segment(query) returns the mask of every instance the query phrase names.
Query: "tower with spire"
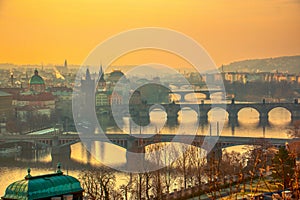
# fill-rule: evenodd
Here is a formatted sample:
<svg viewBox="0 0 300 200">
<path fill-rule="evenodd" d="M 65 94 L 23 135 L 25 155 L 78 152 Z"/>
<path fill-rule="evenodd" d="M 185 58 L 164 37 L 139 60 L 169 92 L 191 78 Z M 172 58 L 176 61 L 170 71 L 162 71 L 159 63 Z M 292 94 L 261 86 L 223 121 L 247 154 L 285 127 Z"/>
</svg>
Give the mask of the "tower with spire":
<svg viewBox="0 0 300 200">
<path fill-rule="evenodd" d="M 104 78 L 104 74 L 103 69 L 101 64 L 100 68 L 99 73 L 98 79 L 99 78 L 97 87 L 97 91 L 105 91 L 106 89 L 106 82 Z"/>
<path fill-rule="evenodd" d="M 95 83 L 95 81 L 91 78 L 91 74 L 90 73 L 89 68 L 86 69 L 85 78 L 81 80 L 81 90 L 84 92 L 90 91 L 94 91 Z"/>
<path fill-rule="evenodd" d="M 64 67 L 67 68 L 67 60 L 65 58 Z"/>
<path fill-rule="evenodd" d="M 94 105 L 93 98 L 95 90 L 95 80 L 91 78 L 91 74 L 90 73 L 89 68 L 86 69 L 85 78 L 81 80 L 81 94 L 84 96 L 86 105 Z"/>
</svg>

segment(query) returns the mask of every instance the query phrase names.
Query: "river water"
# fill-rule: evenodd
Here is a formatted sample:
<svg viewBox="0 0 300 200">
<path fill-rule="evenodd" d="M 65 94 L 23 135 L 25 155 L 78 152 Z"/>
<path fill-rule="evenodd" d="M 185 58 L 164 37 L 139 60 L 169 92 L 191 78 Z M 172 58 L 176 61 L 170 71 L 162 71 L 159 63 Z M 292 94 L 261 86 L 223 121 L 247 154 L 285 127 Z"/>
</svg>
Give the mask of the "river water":
<svg viewBox="0 0 300 200">
<path fill-rule="evenodd" d="M 163 128 L 161 127 L 164 120 L 166 120 L 166 114 L 161 110 L 155 110 L 150 113 L 150 120 L 153 125 L 147 128 L 133 127 L 129 128 L 128 120 L 124 119 L 124 127 L 120 127 L 126 132 L 133 131 L 131 132 L 151 133 L 160 132 L 161 134 L 170 133 L 177 133 L 181 126 L 180 132 L 189 133 L 191 132 L 190 127 L 200 126 L 195 134 L 200 134 L 204 135 L 209 133 L 216 134 L 218 131 L 220 135 L 227 136 L 268 137 L 279 138 L 287 138 L 287 131 L 291 124 L 291 117 L 289 112 L 283 108 L 277 108 L 272 110 L 269 115 L 269 123 L 264 125 L 259 125 L 259 115 L 254 109 L 246 108 L 239 112 L 238 124 L 233 125 L 228 122 L 227 117 L 225 121 L 223 129 L 217 125 L 221 122 L 216 118 L 212 119 L 212 111 L 209 113 L 208 122 L 212 122 L 210 126 L 209 123 L 200 125 L 197 119 L 196 114 L 193 110 L 185 109 L 179 113 L 178 124 L 168 125 Z M 23 151 L 21 155 L 17 155 L 10 157 L 0 157 L 0 197 L 4 194 L 6 187 L 12 182 L 23 179 L 27 172 L 27 168 L 31 167 L 31 175 L 36 175 L 54 172 L 56 163 L 61 162 L 63 171 L 68 174 L 77 177 L 82 169 L 87 167 L 101 165 L 98 161 L 86 151 L 84 145 L 80 143 L 77 143 L 71 146 L 71 158 L 67 158 L 59 157 L 52 161 L 51 152 L 50 148 L 37 151 L 31 150 Z M 103 145 L 100 147 L 94 143 L 93 152 L 105 160 L 105 156 L 110 157 L 110 161 L 119 164 L 125 162 L 125 150 L 123 150 L 124 155 L 114 155 L 114 152 L 109 145 Z M 120 132 L 120 130 L 113 127 L 107 127 L 107 132 Z M 227 150 L 241 150 L 243 147 L 232 147 Z M 122 184 L 122 178 L 118 179 L 118 184 Z"/>
</svg>

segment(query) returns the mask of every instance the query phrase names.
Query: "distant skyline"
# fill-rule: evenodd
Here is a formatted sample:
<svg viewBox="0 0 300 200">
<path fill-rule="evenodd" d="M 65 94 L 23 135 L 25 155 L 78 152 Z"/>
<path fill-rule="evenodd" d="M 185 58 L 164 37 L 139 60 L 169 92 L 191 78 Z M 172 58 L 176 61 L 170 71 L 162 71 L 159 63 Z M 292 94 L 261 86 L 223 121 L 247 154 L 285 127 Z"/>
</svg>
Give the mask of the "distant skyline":
<svg viewBox="0 0 300 200">
<path fill-rule="evenodd" d="M 168 0 L 164 1 L 158 0 L 149 1 L 127 0 L 89 0 L 85 1 L 73 0 L 50 0 L 46 1 L 32 0 L 0 0 L 0 63 L 29 64 L 38 64 L 45 63 L 62 64 L 66 58 L 70 64 L 81 64 L 90 52 L 100 43 L 111 36 L 130 29 L 146 27 L 160 27 L 172 29 L 193 38 L 206 49 L 218 66 L 240 60 L 296 55 L 300 55 L 300 0 L 253 0 L 249 1 L 231 0 L 212 0 L 208 1 L 192 0 Z M 189 65 L 184 60 L 165 52 L 150 50 L 145 50 L 128 54 L 115 61 L 113 65 L 131 65 L 147 63 L 161 63 L 176 67 Z"/>
</svg>

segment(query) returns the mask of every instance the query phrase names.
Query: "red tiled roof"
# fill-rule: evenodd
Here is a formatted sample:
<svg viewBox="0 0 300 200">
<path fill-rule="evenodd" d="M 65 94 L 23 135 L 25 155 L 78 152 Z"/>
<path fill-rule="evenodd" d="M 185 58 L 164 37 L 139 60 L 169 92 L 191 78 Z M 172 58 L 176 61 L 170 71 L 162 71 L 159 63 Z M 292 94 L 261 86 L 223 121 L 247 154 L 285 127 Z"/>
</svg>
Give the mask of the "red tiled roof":
<svg viewBox="0 0 300 200">
<path fill-rule="evenodd" d="M 15 96 L 14 100 L 15 99 L 19 101 L 48 101 L 55 100 L 55 96 L 50 93 L 46 92 L 46 93 L 37 94 L 33 95 L 19 95 Z"/>
</svg>

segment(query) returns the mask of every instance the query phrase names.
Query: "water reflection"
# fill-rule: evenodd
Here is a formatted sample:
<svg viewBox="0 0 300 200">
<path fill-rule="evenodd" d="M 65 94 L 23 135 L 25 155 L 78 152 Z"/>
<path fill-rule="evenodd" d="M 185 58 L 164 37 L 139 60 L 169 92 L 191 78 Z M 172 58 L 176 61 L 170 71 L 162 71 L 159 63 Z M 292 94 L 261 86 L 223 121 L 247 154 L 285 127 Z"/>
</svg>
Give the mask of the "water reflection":
<svg viewBox="0 0 300 200">
<path fill-rule="evenodd" d="M 179 112 L 178 120 L 170 120 L 166 119 L 166 113 L 160 109 L 153 110 L 150 114 L 150 120 L 152 125 L 146 128 L 142 126 L 131 127 L 131 131 L 142 134 L 151 133 L 160 133 L 162 134 L 178 132 L 180 125 L 184 124 L 184 132 L 188 133 L 192 132 L 191 127 L 195 125 L 199 126 L 197 130 L 197 134 L 202 135 L 206 135 L 210 132 L 215 136 L 219 130 L 219 134 L 223 136 L 229 136 L 233 135 L 237 136 L 256 137 L 267 137 L 282 138 L 287 137 L 287 129 L 291 124 L 291 117 L 289 112 L 283 108 L 277 108 L 272 110 L 269 115 L 269 122 L 260 124 L 258 113 L 254 109 L 245 108 L 239 112 L 238 120 L 235 124 L 228 121 L 228 115 L 225 110 L 215 108 L 208 113 L 208 122 L 202 122 L 197 119 L 197 113 L 190 109 L 184 109 Z M 61 162 L 65 172 L 77 177 L 80 169 L 96 166 L 100 166 L 99 158 L 102 160 L 111 160 L 115 165 L 120 165 L 126 162 L 123 158 L 125 158 L 126 151 L 119 147 L 121 154 L 116 156 L 111 145 L 96 142 L 91 144 L 91 148 L 92 154 L 88 152 L 82 143 L 77 143 L 71 146 L 71 155 L 67 152 L 60 155 L 51 155 L 51 149 L 47 148 L 36 150 L 25 148 L 20 155 L 16 155 L 12 157 L 0 157 L 0 195 L 3 195 L 5 189 L 8 183 L 21 179 L 26 175 L 26 169 L 29 167 L 33 168 L 32 173 L 36 175 L 51 172 L 55 170 L 56 162 Z M 130 128 L 129 120 L 124 119 L 123 123 L 123 127 L 117 127 L 113 121 L 104 118 L 99 121 L 102 128 L 109 133 L 123 133 L 130 132 Z M 218 121 L 222 120 L 225 115 L 225 121 L 223 129 L 217 127 Z M 236 150 L 241 151 L 241 147 L 232 147 L 228 150 Z M 222 113 L 214 118 L 212 118 L 213 112 Z M 97 157 L 92 157 L 93 153 Z"/>
</svg>

